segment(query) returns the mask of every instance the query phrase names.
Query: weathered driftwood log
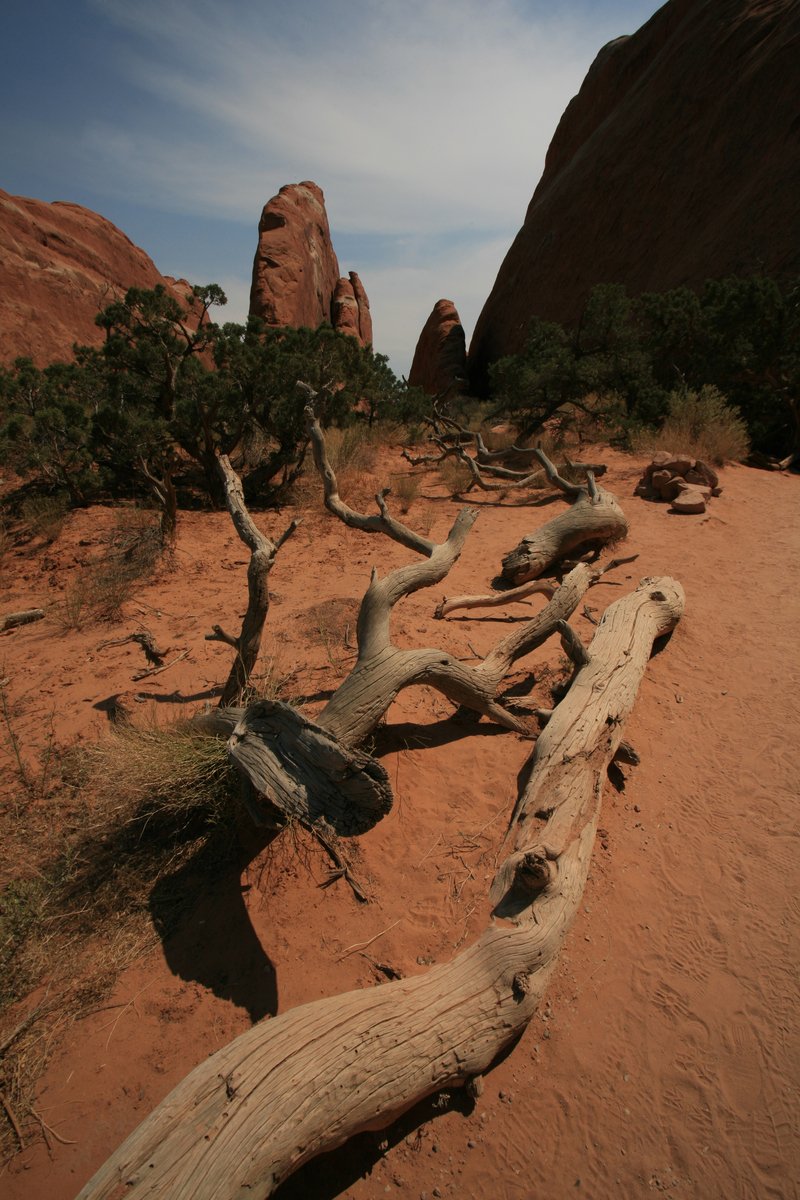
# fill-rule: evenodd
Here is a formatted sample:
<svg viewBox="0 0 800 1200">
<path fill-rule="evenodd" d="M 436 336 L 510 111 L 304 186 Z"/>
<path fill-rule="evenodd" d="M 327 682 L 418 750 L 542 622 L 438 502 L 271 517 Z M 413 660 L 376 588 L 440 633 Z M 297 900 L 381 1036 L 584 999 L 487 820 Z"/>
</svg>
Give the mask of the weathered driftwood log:
<svg viewBox="0 0 800 1200">
<path fill-rule="evenodd" d="M 588 871 L 606 768 L 619 743 L 655 638 L 672 630 L 684 607 L 681 587 L 671 579 L 649 580 L 608 609 L 589 648 L 589 659 L 537 742 L 528 782 L 512 820 L 513 851 L 500 868 L 492 892 L 497 916 L 477 943 L 450 962 L 415 977 L 314 1002 L 260 1024 L 197 1066 L 109 1159 L 80 1193 L 79 1200 L 168 1196 L 173 1200 L 213 1195 L 218 1200 L 266 1195 L 303 1163 L 365 1129 L 381 1127 L 431 1092 L 464 1084 L 484 1072 L 525 1027 L 544 992 L 559 949 L 579 905 Z"/>
<path fill-rule="evenodd" d="M 226 504 L 238 535 L 251 552 L 248 568 L 248 605 L 238 637 L 228 634 L 218 625 L 214 625 L 212 634 L 206 634 L 206 640 L 223 642 L 233 648 L 236 654 L 220 698 L 220 706 L 230 705 L 240 698 L 258 658 L 263 630 L 269 607 L 268 577 L 279 549 L 297 528 L 298 522 L 294 520 L 274 544 L 255 525 L 246 507 L 241 482 L 226 456 L 220 455 L 217 460 L 218 469 L 225 491 Z"/>
<path fill-rule="evenodd" d="M 314 722 L 298 716 L 292 708 L 279 702 L 260 702 L 253 712 L 237 709 L 200 722 L 207 731 L 229 735 L 229 752 L 251 787 L 267 799 L 271 810 L 309 825 L 343 833 L 362 833 L 388 811 L 393 797 L 383 768 L 366 754 L 353 755 L 353 751 L 378 723 L 401 690 L 415 684 L 431 685 L 456 704 L 466 706 L 517 732 L 527 734 L 527 725 L 496 700 L 498 688 L 514 661 L 542 643 L 575 608 L 594 576 L 585 563 L 567 576 L 544 611 L 500 642 L 481 664 L 471 667 L 439 648 L 404 650 L 392 644 L 390 626 L 392 610 L 401 598 L 441 581 L 458 558 L 478 512 L 465 508 L 458 514 L 446 541 L 438 545 L 418 536 L 390 515 L 379 496 L 380 516 L 367 517 L 346 506 L 339 496 L 336 476 L 328 460 L 321 428 L 310 406 L 307 410 L 308 431 L 316 465 L 323 480 L 326 507 L 349 526 L 371 533 L 382 532 L 425 556 L 380 578 L 375 570 L 359 611 L 357 626 L 358 657 L 355 666 Z M 336 757 L 333 779 L 325 775 Z M 258 804 L 247 792 L 248 808 Z M 350 779 L 346 789 L 335 780 Z M 338 743 L 338 759 L 333 753 L 332 744 Z"/>
<path fill-rule="evenodd" d="M 269 797 L 271 803 L 286 819 L 298 819 L 310 826 L 322 820 L 338 834 L 350 836 L 365 832 L 391 809 L 392 793 L 387 773 L 378 761 L 343 742 L 287 704 L 263 700 L 247 706 L 230 735 L 228 747 L 233 760 L 259 793 Z"/>
<path fill-rule="evenodd" d="M 46 612 L 42 609 L 32 609 L 7 614 L 0 619 L 0 633 L 10 630 L 17 627 L 36 622 L 44 618 Z"/>
<path fill-rule="evenodd" d="M 500 641 L 481 663 L 472 667 L 440 649 L 401 650 L 391 643 L 389 625 L 391 609 L 399 598 L 450 568 L 476 515 L 463 509 L 447 542 L 436 548 L 431 558 L 396 570 L 381 580 L 375 574 L 362 604 L 358 625 L 358 658 L 353 670 L 313 722 L 299 716 L 291 707 L 280 702 L 260 702 L 248 708 L 223 709 L 199 722 L 207 732 L 228 737 L 231 756 L 258 793 L 266 796 L 272 808 L 311 827 L 320 820 L 341 835 L 363 833 L 389 810 L 393 796 L 383 766 L 366 754 L 354 754 L 355 748 L 372 730 L 402 689 L 415 684 L 431 685 L 456 704 L 468 707 L 519 733 L 527 733 L 527 725 L 496 700 L 497 691 L 514 662 L 544 642 L 575 609 L 597 572 L 583 562 L 567 575 L 544 610 Z"/>
<path fill-rule="evenodd" d="M 550 566 L 575 549 L 590 543 L 602 544 L 623 539 L 628 531 L 627 521 L 616 499 L 611 493 L 597 487 L 592 472 L 588 472 L 586 485 L 572 484 L 560 476 L 551 462 L 541 450 L 536 452 L 551 482 L 572 499 L 570 508 L 548 522 L 537 531 L 525 537 L 502 561 L 502 577 L 512 585 L 517 585 L 538 577 Z"/>
<path fill-rule="evenodd" d="M 400 649 L 391 642 L 391 611 L 401 598 L 442 581 L 459 556 L 478 512 L 462 508 L 445 542 L 438 545 L 414 533 L 388 513 L 382 493 L 378 498 L 380 516 L 367 517 L 346 506 L 339 496 L 336 477 L 327 456 L 323 432 L 310 405 L 306 408 L 307 428 L 315 463 L 323 481 L 326 507 L 347 525 L 371 533 L 382 533 L 425 556 L 380 578 L 376 569 L 362 601 L 357 624 L 358 655 L 355 666 L 314 721 L 298 717 L 292 708 L 280 702 L 260 702 L 253 711 L 236 709 L 215 719 L 201 718 L 204 729 L 229 736 L 229 750 L 248 785 L 267 800 L 271 813 L 302 821 L 306 826 L 346 834 L 364 833 L 390 809 L 393 794 L 382 766 L 365 754 L 354 755 L 355 748 L 373 730 L 402 689 L 423 683 L 437 689 L 456 705 L 467 707 L 518 733 L 527 733 L 527 725 L 499 702 L 496 693 L 513 663 L 546 640 L 571 613 L 598 574 L 582 563 L 566 577 L 543 611 L 500 642 L 480 665 L 467 665 L 439 648 Z M 250 812 L 258 814 L 258 802 L 248 790 L 244 795 Z"/>
<path fill-rule="evenodd" d="M 332 739 L 339 743 L 340 753 L 346 758 L 375 727 L 401 690 L 416 684 L 432 685 L 455 704 L 468 707 L 519 733 L 527 733 L 527 725 L 497 701 L 497 690 L 514 662 L 547 639 L 574 610 L 594 577 L 591 568 L 582 563 L 569 574 L 542 612 L 501 641 L 479 666 L 469 666 L 439 648 L 400 649 L 391 642 L 391 611 L 401 598 L 442 581 L 458 557 L 478 512 L 465 508 L 459 513 L 446 541 L 438 545 L 425 541 L 425 557 L 379 577 L 376 569 L 361 604 L 357 625 L 358 655 L 356 665 L 315 720 L 298 722 L 292 708 L 279 702 L 270 702 L 268 722 L 263 702 L 254 721 L 239 711 L 214 725 L 217 731 L 228 727 L 230 754 L 255 790 L 266 797 L 271 807 L 312 827 L 319 822 L 341 833 L 362 833 L 384 815 L 393 800 L 382 766 L 364 754 L 358 757 L 358 781 L 345 794 L 324 779 Z M 374 522 L 349 508 L 342 516 L 335 475 L 326 457 L 323 433 L 311 413 L 308 429 L 330 510 L 351 526 L 384 533 L 409 546 L 404 525 L 383 515 Z M 313 763 L 314 748 L 324 755 L 318 763 Z"/>
<path fill-rule="evenodd" d="M 543 469 L 530 470 L 531 459 L 542 461 L 541 452 L 536 448 L 511 446 L 492 451 L 488 449 L 480 431 L 468 429 L 443 412 L 438 404 L 434 402 L 433 417 L 426 419 L 434 431 L 428 437 L 438 448 L 438 454 L 414 456 L 405 448 L 401 455 L 412 465 L 435 465 L 451 456 L 459 458 L 470 470 L 471 480 L 465 491 L 477 486 L 486 491 L 531 487 L 539 483 L 543 475 Z M 572 472 L 585 475 L 590 472 L 598 478 L 608 469 L 604 464 L 580 463 L 566 459 L 566 464 Z M 513 460 L 520 466 L 527 463 L 527 469 L 516 469 L 499 465 L 500 460 Z M 506 479 L 507 483 L 492 483 L 483 478 L 487 474 Z M 474 457 L 467 454 L 465 447 L 473 443 L 475 447 Z"/>
</svg>

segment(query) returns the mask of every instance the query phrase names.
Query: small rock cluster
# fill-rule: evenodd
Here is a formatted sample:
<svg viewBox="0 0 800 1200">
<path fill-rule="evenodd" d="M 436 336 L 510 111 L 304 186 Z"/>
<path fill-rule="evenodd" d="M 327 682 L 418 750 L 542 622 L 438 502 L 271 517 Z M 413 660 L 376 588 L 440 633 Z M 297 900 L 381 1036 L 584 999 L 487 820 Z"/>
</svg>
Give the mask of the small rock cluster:
<svg viewBox="0 0 800 1200">
<path fill-rule="evenodd" d="M 680 513 L 696 514 L 705 512 L 708 500 L 713 496 L 719 496 L 722 491 L 716 471 L 705 462 L 683 455 L 663 451 L 655 454 L 636 487 L 635 494 L 647 499 L 670 502 L 672 511 Z"/>
</svg>

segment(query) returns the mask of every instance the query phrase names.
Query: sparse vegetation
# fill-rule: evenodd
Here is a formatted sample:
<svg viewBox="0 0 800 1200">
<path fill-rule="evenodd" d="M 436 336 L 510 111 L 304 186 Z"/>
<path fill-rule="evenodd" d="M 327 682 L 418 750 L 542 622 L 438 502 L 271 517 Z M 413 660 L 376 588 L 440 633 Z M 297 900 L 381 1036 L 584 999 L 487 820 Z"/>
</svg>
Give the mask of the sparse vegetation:
<svg viewBox="0 0 800 1200">
<path fill-rule="evenodd" d="M 629 441 L 643 429 L 658 430 L 670 418 L 677 385 L 683 393 L 699 393 L 710 385 L 726 397 L 726 405 L 738 415 L 755 450 L 781 456 L 798 447 L 800 434 L 797 403 L 800 381 L 800 280 L 781 281 L 760 277 L 735 277 L 708 281 L 698 294 L 686 288 L 629 298 L 620 285 L 599 285 L 591 294 L 575 329 L 536 319 L 530 323 L 527 345 L 522 353 L 502 359 L 490 368 L 490 387 L 495 403 L 494 416 L 505 415 L 522 437 L 536 434 L 555 420 L 563 431 L 601 430 L 605 435 Z M 735 457 L 738 436 L 730 442 L 725 457 Z"/>
<path fill-rule="evenodd" d="M 408 473 L 394 476 L 391 482 L 391 495 L 396 498 L 401 512 L 407 514 L 419 493 L 421 482 L 420 475 L 415 473 Z"/>
<path fill-rule="evenodd" d="M 31 537 L 40 538 L 48 545 L 56 541 L 64 525 L 68 513 L 69 499 L 66 493 L 57 493 L 50 495 L 36 495 L 25 498 L 20 506 L 22 523 L 26 531 Z"/>
<path fill-rule="evenodd" d="M 461 495 L 468 487 L 472 478 L 468 468 L 465 464 L 454 457 L 447 457 L 438 465 L 438 473 L 449 494 L 454 497 Z"/>
<path fill-rule="evenodd" d="M 153 941 L 153 920 L 162 933 L 176 920 L 187 897 L 179 878 L 179 869 L 193 861 L 205 874 L 222 868 L 235 855 L 235 810 L 239 787 L 221 740 L 197 733 L 188 721 L 162 726 L 153 721 L 140 726 L 120 723 L 100 742 L 83 749 L 64 752 L 52 763 L 53 747 L 45 748 L 37 806 L 28 810 L 23 828 L 12 805 L 0 817 L 5 854 L 0 905 L 0 1016 L 46 980 L 45 998 L 33 1019 L 4 1045 L 0 1057 L 0 1088 L 26 1121 L 33 1087 L 57 1034 L 103 999 L 126 964 Z M 28 796 L 34 772 L 18 761 L 18 782 Z M 9 1149 L 15 1150 L 13 1130 L 9 1132 Z"/>
<path fill-rule="evenodd" d="M 134 289 L 102 310 L 96 320 L 106 334 L 102 349 L 79 348 L 75 362 L 37 369 L 29 359 L 19 359 L 11 370 L 0 369 L 0 463 L 8 463 L 43 491 L 63 490 L 75 506 L 103 497 L 122 498 L 149 496 L 162 514 L 162 542 L 173 540 L 179 494 L 202 490 L 213 504 L 222 505 L 221 485 L 214 466 L 217 454 L 240 454 L 248 499 L 267 499 L 289 486 L 301 467 L 305 443 L 304 397 L 295 386 L 305 379 L 321 396 L 318 416 L 325 426 L 371 425 L 380 416 L 403 420 L 418 415 L 425 398 L 396 379 L 385 358 L 326 325 L 317 329 L 269 328 L 253 318 L 245 325 L 213 323 L 210 308 L 227 303 L 222 289 L 213 284 L 194 288 L 183 306 L 160 286 L 151 291 Z"/>
<path fill-rule="evenodd" d="M 685 389 L 671 393 L 668 403 L 668 414 L 659 430 L 636 430 L 631 437 L 631 448 L 640 453 L 649 454 L 663 449 L 692 456 L 717 465 L 743 460 L 749 452 L 750 444 L 744 420 L 715 387 L 708 385 L 696 392 Z"/>
</svg>

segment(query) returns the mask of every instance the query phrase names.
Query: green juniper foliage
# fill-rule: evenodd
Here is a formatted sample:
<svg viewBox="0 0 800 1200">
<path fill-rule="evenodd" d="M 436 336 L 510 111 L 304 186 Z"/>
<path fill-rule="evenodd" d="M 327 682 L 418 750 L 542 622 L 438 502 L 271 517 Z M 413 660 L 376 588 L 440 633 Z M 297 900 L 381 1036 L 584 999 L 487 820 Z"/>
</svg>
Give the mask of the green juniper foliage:
<svg viewBox="0 0 800 1200">
<path fill-rule="evenodd" d="M 152 290 L 132 289 L 102 310 L 95 319 L 106 335 L 100 348 L 75 347 L 75 362 L 38 369 L 27 359 L 19 359 L 11 369 L 0 369 L 0 458 L 45 491 L 65 492 L 74 506 L 105 496 L 116 498 L 148 495 L 161 513 L 166 537 L 173 535 L 178 488 L 201 490 L 213 504 L 224 501 L 215 465 L 218 452 L 232 455 L 246 476 L 247 493 L 265 503 L 294 477 L 302 462 L 306 442 L 303 395 L 296 382 L 303 379 L 319 392 L 319 415 L 325 425 L 386 415 L 403 420 L 418 414 L 425 399 L 394 376 L 386 359 L 325 325 L 317 329 L 268 328 L 252 317 L 245 325 L 213 323 L 210 309 L 227 303 L 222 289 L 215 284 L 194 288 L 182 304 L 161 285 Z"/>
<path fill-rule="evenodd" d="M 621 285 L 600 285 L 593 290 L 575 329 L 534 318 L 529 325 L 527 344 L 521 354 L 501 359 L 490 368 L 490 383 L 496 414 L 507 414 L 523 437 L 535 435 L 547 422 L 557 418 L 563 429 L 581 411 L 603 419 L 623 437 L 636 428 L 660 425 L 669 415 L 671 399 L 677 390 L 700 392 L 707 384 L 716 388 L 744 422 L 754 450 L 783 457 L 800 446 L 800 280 L 784 282 L 764 277 L 735 277 L 708 281 L 698 294 L 687 288 L 629 298 Z"/>
</svg>

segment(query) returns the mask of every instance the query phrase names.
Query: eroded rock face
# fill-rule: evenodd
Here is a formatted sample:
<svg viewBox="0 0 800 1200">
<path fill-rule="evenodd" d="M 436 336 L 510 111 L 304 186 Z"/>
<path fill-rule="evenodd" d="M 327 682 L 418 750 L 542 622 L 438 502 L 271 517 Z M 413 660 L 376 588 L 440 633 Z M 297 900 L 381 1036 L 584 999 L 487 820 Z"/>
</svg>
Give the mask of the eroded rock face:
<svg viewBox="0 0 800 1200">
<path fill-rule="evenodd" d="M 62 202 L 49 203 L 12 195 L 0 190 L 0 362 L 11 363 L 17 356 L 31 357 L 38 366 L 73 359 L 72 344 L 99 345 L 104 335 L 94 323 L 95 313 L 131 287 L 152 288 L 161 283 L 181 299 L 188 294 L 189 284 L 161 275 L 148 255 L 107 219 L 79 205 Z"/>
<path fill-rule="evenodd" d="M 431 395 L 438 395 L 454 389 L 462 389 L 465 385 L 467 370 L 465 335 L 458 313 L 452 301 L 441 298 L 435 305 L 419 337 L 409 375 L 409 384 L 421 388 Z"/>
<path fill-rule="evenodd" d="M 355 272 L 350 272 L 349 278 L 341 278 L 337 281 L 331 308 L 331 322 L 336 330 L 356 338 L 362 346 L 372 346 L 372 325 L 368 299 L 358 276 Z"/>
<path fill-rule="evenodd" d="M 373 330 L 370 306 L 367 294 L 357 273 L 351 270 L 349 277 L 352 286 L 358 309 L 359 327 L 359 336 L 362 346 L 372 347 L 373 341 Z"/>
<path fill-rule="evenodd" d="M 700 285 L 706 278 L 757 273 L 792 274 L 800 271 L 797 198 L 800 193 L 800 144 L 797 97 L 800 92 L 800 6 L 793 0 L 670 0 L 634 36 L 617 38 L 600 51 L 579 92 L 566 109 L 549 148 L 544 172 L 530 203 L 523 226 L 508 253 L 477 324 L 469 353 L 474 387 L 483 388 L 488 364 L 523 347 L 528 320 L 534 315 L 568 324 L 575 322 L 594 284 L 620 282 L 632 293 Z"/>
<path fill-rule="evenodd" d="M 268 325 L 317 328 L 321 323 L 332 321 L 332 304 L 340 272 L 332 241 L 322 190 L 312 181 L 284 186 L 264 207 L 258 227 L 258 244 L 254 260 L 250 305 L 251 314 L 261 317 Z"/>
<path fill-rule="evenodd" d="M 339 264 L 333 247 L 323 192 L 314 182 L 285 185 L 264 207 L 259 224 L 257 249 L 254 260 L 249 313 L 261 318 L 270 326 L 306 327 L 315 329 L 324 323 L 357 338 L 362 345 L 372 345 L 372 322 L 366 293 L 356 273 L 340 278 Z"/>
</svg>

